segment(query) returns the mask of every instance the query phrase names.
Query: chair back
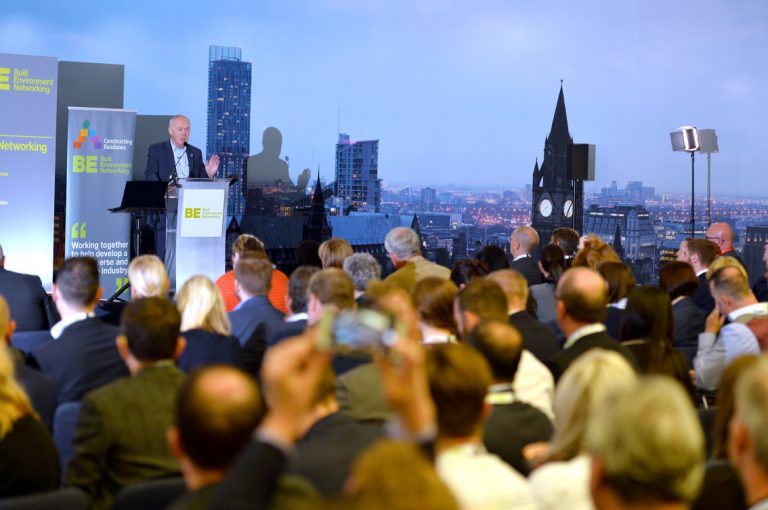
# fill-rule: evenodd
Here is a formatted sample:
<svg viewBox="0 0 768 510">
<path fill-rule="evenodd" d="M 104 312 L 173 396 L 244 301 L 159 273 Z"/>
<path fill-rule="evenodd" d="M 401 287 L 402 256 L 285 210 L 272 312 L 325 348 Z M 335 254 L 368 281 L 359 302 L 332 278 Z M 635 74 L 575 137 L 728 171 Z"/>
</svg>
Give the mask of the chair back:
<svg viewBox="0 0 768 510">
<path fill-rule="evenodd" d="M 78 489 L 72 488 L 67 488 L 44 493 L 17 497 L 0 499 L 0 510 L 58 510 L 62 509 L 71 510 L 87 510 L 88 506 L 88 500 L 84 493 Z"/>
<path fill-rule="evenodd" d="M 59 460 L 61 468 L 62 478 L 66 472 L 67 467 L 74 454 L 73 440 L 74 436 L 75 428 L 77 424 L 82 406 L 81 402 L 66 402 L 58 406 L 54 415 L 53 426 L 53 438 L 59 454 Z"/>
<path fill-rule="evenodd" d="M 28 354 L 38 347 L 52 340 L 52 338 L 49 330 L 40 330 L 38 331 L 27 331 L 17 332 L 12 336 L 11 345 Z"/>
<path fill-rule="evenodd" d="M 187 492 L 183 477 L 173 477 L 164 479 L 144 481 L 136 484 L 130 485 L 121 490 L 117 496 L 111 510 L 161 510 L 166 508 Z"/>
</svg>

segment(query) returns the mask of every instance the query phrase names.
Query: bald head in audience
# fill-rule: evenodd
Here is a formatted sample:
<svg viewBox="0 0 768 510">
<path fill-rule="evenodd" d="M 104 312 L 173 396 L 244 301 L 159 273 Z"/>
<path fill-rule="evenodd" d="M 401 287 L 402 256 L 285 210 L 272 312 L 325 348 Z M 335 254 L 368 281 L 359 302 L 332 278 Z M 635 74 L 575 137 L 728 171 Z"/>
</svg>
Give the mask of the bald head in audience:
<svg viewBox="0 0 768 510">
<path fill-rule="evenodd" d="M 556 311 L 558 325 L 566 337 L 578 329 L 589 324 L 600 323 L 604 320 L 607 301 L 607 292 L 605 282 L 598 272 L 584 267 L 577 267 L 566 271 L 558 283 L 556 294 L 557 298 Z"/>
<path fill-rule="evenodd" d="M 533 253 L 538 245 L 539 241 L 538 233 L 531 226 L 518 226 L 513 232 L 510 238 L 510 252 L 514 258 L 521 255 L 529 255 Z"/>
</svg>

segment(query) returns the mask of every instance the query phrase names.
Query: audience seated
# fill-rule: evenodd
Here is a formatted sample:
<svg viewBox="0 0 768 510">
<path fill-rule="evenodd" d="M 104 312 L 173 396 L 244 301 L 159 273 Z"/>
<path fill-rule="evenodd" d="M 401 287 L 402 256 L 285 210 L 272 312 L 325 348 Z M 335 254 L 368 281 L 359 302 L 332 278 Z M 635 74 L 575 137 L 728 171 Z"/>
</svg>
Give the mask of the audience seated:
<svg viewBox="0 0 768 510">
<path fill-rule="evenodd" d="M 254 380 L 235 368 L 219 365 L 210 366 L 194 371 L 181 387 L 175 407 L 174 425 L 169 429 L 167 437 L 170 450 L 179 461 L 189 493 L 171 506 L 171 510 L 192 510 L 207 508 L 218 483 L 226 476 L 238 455 L 250 443 L 253 432 L 263 415 L 263 408 L 260 392 Z"/>
<path fill-rule="evenodd" d="M 533 260 L 532 256 L 539 244 L 539 237 L 537 232 L 530 226 L 520 226 L 515 228 L 509 239 L 510 253 L 512 260 L 510 264 L 510 269 L 516 270 L 524 276 L 529 286 L 537 285 L 543 282 L 543 277 L 540 271 L 537 263 Z"/>
<path fill-rule="evenodd" d="M 450 278 L 450 270 L 427 260 L 421 254 L 419 235 L 412 229 L 405 227 L 396 227 L 387 234 L 384 241 L 384 246 L 389 258 L 396 270 L 385 279 L 386 282 L 400 287 L 408 293 L 416 283 L 427 276 L 434 276 L 446 279 Z"/>
<path fill-rule="evenodd" d="M 760 347 L 756 337 L 748 325 L 753 318 L 768 316 L 768 303 L 758 303 L 750 288 L 746 274 L 742 266 L 732 257 L 721 257 L 711 264 L 708 273 L 710 290 L 716 304 L 715 310 L 707 317 L 704 332 L 699 335 L 698 351 L 694 360 L 696 387 L 707 390 L 715 390 L 719 385 L 723 370 L 735 357 L 745 354 L 760 354 Z M 726 317 L 729 322 L 725 324 Z"/>
<path fill-rule="evenodd" d="M 235 291 L 235 273 L 234 269 L 244 254 L 252 252 L 260 253 L 266 257 L 266 250 L 262 241 L 250 234 L 241 234 L 233 244 L 232 249 L 232 270 L 228 271 L 216 281 L 216 285 L 220 290 L 227 312 L 231 312 L 240 303 L 240 298 Z M 268 297 L 271 304 L 283 313 L 287 313 L 284 303 L 288 278 L 280 269 L 273 268 Z"/>
<path fill-rule="evenodd" d="M 543 464 L 530 475 L 529 480 L 538 505 L 543 510 L 563 508 L 564 502 L 570 510 L 590 510 L 594 508 L 590 495 L 590 462 L 584 451 L 586 430 L 593 415 L 611 393 L 632 384 L 636 379 L 636 373 L 623 357 L 614 352 L 601 349 L 592 349 L 578 359 L 567 369 L 557 387 L 555 399 L 555 429 L 551 442 L 534 462 Z"/>
<path fill-rule="evenodd" d="M 496 271 L 487 277 L 497 283 L 505 294 L 507 305 L 508 321 L 522 336 L 524 348 L 536 356 L 540 361 L 545 362 L 561 350 L 552 329 L 542 323 L 525 310 L 529 298 L 528 285 L 525 277 L 516 271 L 509 269 Z"/>
<path fill-rule="evenodd" d="M 427 354 L 427 369 L 430 391 L 435 405 L 438 429 L 435 445 L 435 464 L 438 474 L 455 494 L 462 508 L 481 508 L 530 509 L 535 508 L 533 496 L 525 478 L 497 456 L 487 452 L 482 442 L 482 424 L 487 392 L 493 381 L 491 371 L 485 359 L 472 348 L 459 344 L 445 344 L 433 347 Z"/>
<path fill-rule="evenodd" d="M 235 271 L 235 291 L 241 301 L 229 315 L 232 327 L 232 334 L 237 337 L 241 345 L 244 345 L 254 332 L 259 324 L 268 321 L 278 321 L 283 319 L 284 314 L 272 305 L 268 297 L 272 276 L 272 263 L 263 255 L 259 257 L 243 257 L 239 259 Z M 284 298 L 282 306 L 284 307 Z"/>
<path fill-rule="evenodd" d="M 698 346 L 698 335 L 704 331 L 705 316 L 702 310 L 691 300 L 699 284 L 698 279 L 691 265 L 685 262 L 673 261 L 663 266 L 660 271 L 659 278 L 659 287 L 670 295 L 674 322 L 674 332 L 673 345 L 686 356 L 689 366 L 693 368 L 693 362 Z"/>
<path fill-rule="evenodd" d="M 450 280 L 460 289 L 464 288 L 472 279 L 485 276 L 489 272 L 483 261 L 472 259 L 461 259 L 456 262 L 451 270 L 450 276 Z"/>
<path fill-rule="evenodd" d="M 586 267 L 597 271 L 599 267 L 603 262 L 622 262 L 611 246 L 606 243 L 598 236 L 594 234 L 588 234 L 580 239 L 579 249 L 573 259 L 571 267 Z"/>
<path fill-rule="evenodd" d="M 174 401 L 185 376 L 174 363 L 184 349 L 185 341 L 180 335 L 181 318 L 175 307 L 166 299 L 154 297 L 133 301 L 124 310 L 121 320 L 121 333 L 116 342 L 121 356 L 132 375 L 91 392 L 85 397 L 73 441 L 75 453 L 66 474 L 66 483 L 87 492 L 93 509 L 109 508 L 116 494 L 121 488 L 139 481 L 177 475 L 180 471 L 179 464 L 170 454 L 166 441 L 166 432 L 172 423 Z"/>
<path fill-rule="evenodd" d="M 237 338 L 231 335 L 231 325 L 218 289 L 207 276 L 198 275 L 192 277 L 183 284 L 176 297 L 178 310 L 181 315 L 181 331 L 186 341 L 186 347 L 178 359 L 178 366 L 185 372 L 189 372 L 195 368 L 211 364 L 225 364 L 239 367 L 243 367 L 243 353 Z"/>
<path fill-rule="evenodd" d="M 626 264 L 619 262 L 605 262 L 599 266 L 598 271 L 607 284 L 607 295 L 608 303 L 604 323 L 610 336 L 615 339 L 619 339 L 622 320 L 626 306 L 628 294 L 636 287 L 636 281 L 631 269 Z"/>
<path fill-rule="evenodd" d="M 698 288 L 692 297 L 694 302 L 705 314 L 709 314 L 715 307 L 715 303 L 710 291 L 707 278 L 708 268 L 718 254 L 718 246 L 711 241 L 706 239 L 699 239 L 689 238 L 681 242 L 677 255 L 677 260 L 683 262 L 689 263 L 695 271 L 699 284 Z"/>
<path fill-rule="evenodd" d="M 39 419 L 22 387 L 18 383 L 14 374 L 14 362 L 10 349 L 3 344 L 0 348 L 0 498 L 12 497 L 55 490 L 60 482 L 58 455 L 49 431 Z M 2 322 L 3 311 L 0 309 L 0 327 L 4 326 Z"/>
<path fill-rule="evenodd" d="M 477 254 L 476 258 L 485 265 L 489 273 L 502 269 L 509 269 L 509 261 L 505 252 L 501 247 L 493 245 L 487 245 Z"/>
<path fill-rule="evenodd" d="M 15 378 L 27 395 L 34 409 L 43 423 L 50 429 L 52 425 L 57 402 L 57 395 L 56 388 L 51 378 L 39 371 L 25 365 L 22 353 L 10 345 L 15 328 L 15 323 L 9 315 L 9 308 L 4 297 L 0 294 L 0 350 L 7 348 L 8 353 L 14 364 Z"/>
<path fill-rule="evenodd" d="M 600 405 L 590 420 L 586 437 L 586 446 L 591 458 L 591 493 L 597 510 L 640 508 L 666 510 L 687 509 L 699 492 L 704 472 L 704 440 L 691 402 L 681 387 L 666 377 L 652 376 L 647 377 L 628 387 L 619 389 Z"/>
<path fill-rule="evenodd" d="M 485 278 L 474 280 L 465 288 L 460 291 L 454 301 L 454 312 L 459 334 L 462 339 L 467 338 L 471 331 L 483 320 L 495 320 L 504 322 L 508 321 L 506 298 L 501 288 L 496 282 Z M 532 353 L 525 348 L 522 353 L 518 370 L 514 382 L 514 391 L 519 400 L 534 406 L 551 418 L 553 416 L 552 405 L 554 393 L 554 380 L 552 375 L 545 365 L 538 360 Z"/>
<path fill-rule="evenodd" d="M 53 297 L 62 320 L 53 326 L 50 333 L 55 340 L 42 345 L 31 353 L 29 363 L 53 379 L 58 393 L 58 403 L 82 400 L 85 394 L 94 389 L 128 375 L 128 371 L 119 354 L 115 342 L 119 329 L 114 326 L 105 323 L 94 317 L 94 308 L 102 293 L 99 283 L 98 262 L 91 257 L 77 257 L 65 260 L 59 270 L 52 288 Z"/>
<path fill-rule="evenodd" d="M 659 288 L 648 286 L 634 288 L 630 293 L 621 328 L 620 338 L 622 345 L 632 352 L 637 362 L 640 373 L 649 374 L 662 374 L 670 376 L 681 384 L 693 399 L 693 388 L 687 362 L 684 355 L 673 347 L 671 339 L 673 335 L 673 317 L 669 295 Z"/>
<path fill-rule="evenodd" d="M 556 316 L 555 297 L 555 291 L 557 284 L 563 273 L 566 267 L 566 260 L 563 250 L 558 246 L 554 244 L 548 244 L 542 248 L 540 257 L 539 266 L 541 272 L 543 276 L 543 283 L 535 285 L 529 287 L 530 294 L 536 303 L 537 307 L 537 318 L 543 323 L 549 323 L 555 320 Z"/>
<path fill-rule="evenodd" d="M 539 410 L 517 399 L 512 384 L 515 378 L 523 349 L 523 342 L 520 335 L 514 328 L 503 322 L 493 321 L 486 321 L 480 323 L 469 335 L 466 342 L 482 354 L 490 366 L 493 377 L 493 383 L 489 388 L 485 399 L 486 405 L 491 405 L 491 411 L 484 424 L 484 432 L 483 441 L 488 451 L 497 455 L 526 477 L 531 469 L 523 454 L 523 449 L 527 444 L 549 441 L 553 430 L 551 420 Z"/>
<path fill-rule="evenodd" d="M 288 466 L 288 472 L 300 476 L 310 482 L 323 497 L 330 498 L 340 495 L 350 471 L 350 467 L 358 456 L 363 451 L 382 435 L 381 428 L 377 426 L 366 426 L 339 411 L 339 406 L 335 394 L 335 377 L 332 369 L 327 367 L 313 392 L 313 399 L 307 415 L 301 424 L 295 452 Z"/>
<path fill-rule="evenodd" d="M 557 303 L 557 324 L 566 337 L 564 350 L 553 357 L 549 365 L 557 380 L 573 361 L 589 350 L 597 347 L 619 352 L 634 366 L 636 362 L 632 353 L 607 334 L 605 325 L 603 323 L 607 303 L 606 286 L 601 276 L 595 270 L 578 266 L 574 261 L 574 267 L 564 273 L 558 284 L 556 293 Z"/>
<path fill-rule="evenodd" d="M 6 297 L 11 315 L 15 319 L 17 331 L 36 331 L 48 329 L 58 321 L 58 317 L 43 287 L 39 276 L 23 274 L 5 269 L 5 255 L 1 244 L 0 247 L 0 294 Z"/>
<path fill-rule="evenodd" d="M 551 233 L 550 243 L 559 247 L 563 250 L 564 254 L 565 264 L 562 268 L 566 269 L 571 267 L 571 263 L 578 249 L 580 238 L 579 233 L 574 229 L 566 227 L 558 227 Z"/>
<path fill-rule="evenodd" d="M 450 280 L 434 277 L 428 277 L 420 281 L 414 286 L 412 294 L 414 306 L 419 316 L 418 325 L 422 343 L 428 345 L 453 342 L 457 342 L 457 328 L 453 314 L 453 303 L 458 290 L 457 286 Z"/>
<path fill-rule="evenodd" d="M 343 269 L 343 261 L 354 253 L 350 244 L 344 239 L 336 237 L 332 237 L 319 245 L 318 252 L 322 265 L 322 269 L 335 268 Z"/>
<path fill-rule="evenodd" d="M 286 295 L 286 307 L 290 313 L 281 321 L 267 321 L 260 324 L 254 333 L 244 346 L 244 350 L 248 352 L 256 350 L 258 345 L 269 347 L 284 339 L 300 334 L 308 325 L 308 301 L 307 290 L 311 276 L 321 270 L 314 266 L 300 266 L 294 270 L 289 279 L 288 291 Z"/>
<path fill-rule="evenodd" d="M 356 253 L 344 259 L 342 268 L 350 277 L 353 281 L 355 289 L 355 298 L 359 305 L 364 298 L 364 294 L 369 283 L 381 280 L 381 266 L 375 258 L 370 253 Z"/>
</svg>

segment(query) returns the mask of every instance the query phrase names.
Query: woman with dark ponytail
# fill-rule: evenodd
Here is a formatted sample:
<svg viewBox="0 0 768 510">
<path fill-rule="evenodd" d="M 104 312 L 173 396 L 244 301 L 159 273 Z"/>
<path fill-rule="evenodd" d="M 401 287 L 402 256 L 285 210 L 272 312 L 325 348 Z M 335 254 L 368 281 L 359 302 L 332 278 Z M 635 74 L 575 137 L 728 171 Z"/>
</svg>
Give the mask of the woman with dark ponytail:
<svg viewBox="0 0 768 510">
<path fill-rule="evenodd" d="M 542 248 L 539 263 L 539 267 L 544 279 L 544 283 L 532 286 L 529 288 L 530 295 L 536 301 L 538 319 L 542 322 L 547 323 L 555 320 L 555 289 L 557 284 L 565 269 L 565 253 L 558 245 L 552 244 L 548 244 Z"/>
</svg>

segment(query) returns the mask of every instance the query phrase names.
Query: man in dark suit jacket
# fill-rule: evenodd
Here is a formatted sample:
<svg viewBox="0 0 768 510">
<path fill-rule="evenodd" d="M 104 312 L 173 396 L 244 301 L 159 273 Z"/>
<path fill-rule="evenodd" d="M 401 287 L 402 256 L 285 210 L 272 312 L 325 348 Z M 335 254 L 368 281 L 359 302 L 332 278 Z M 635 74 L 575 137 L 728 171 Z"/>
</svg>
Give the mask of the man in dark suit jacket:
<svg viewBox="0 0 768 510">
<path fill-rule="evenodd" d="M 69 258 L 62 264 L 52 288 L 54 300 L 62 318 L 50 331 L 54 339 L 33 350 L 28 360 L 29 364 L 52 378 L 58 390 L 58 403 L 80 400 L 90 391 L 129 374 L 118 353 L 115 341 L 119 331 L 117 327 L 107 324 L 94 317 L 94 309 L 102 294 L 99 284 L 98 262 L 90 257 Z"/>
<path fill-rule="evenodd" d="M 564 350 L 552 358 L 548 364 L 556 380 L 562 375 L 574 360 L 590 349 L 599 348 L 616 351 L 622 355 L 636 368 L 636 360 L 631 352 L 609 336 L 603 323 L 607 301 L 605 282 L 595 270 L 581 267 L 568 270 L 559 281 L 556 294 L 557 298 L 556 306 L 557 324 L 566 337 Z"/>
<path fill-rule="evenodd" d="M 58 319 L 57 315 L 43 287 L 39 276 L 14 272 L 4 269 L 5 258 L 2 246 L 0 244 L 0 295 L 4 296 L 10 309 L 10 314 L 14 319 L 17 331 L 33 331 L 49 329 Z"/>
<path fill-rule="evenodd" d="M 509 243 L 512 260 L 510 263 L 510 268 L 515 270 L 523 275 L 530 286 L 539 284 L 543 282 L 543 278 L 537 262 L 533 260 L 532 256 L 539 242 L 539 237 L 537 232 L 530 226 L 520 226 L 515 229 L 510 237 Z"/>
<path fill-rule="evenodd" d="M 269 396 L 269 409 L 257 432 L 255 441 L 243 452 L 226 478 L 219 483 L 209 508 L 213 510 L 241 510 L 267 507 L 285 465 L 288 450 L 300 435 L 302 425 L 311 419 L 312 402 L 321 378 L 328 366 L 328 356 L 317 352 L 314 340 L 308 336 L 285 341 L 271 348 L 265 360 L 262 382 L 265 394 Z"/>
<path fill-rule="evenodd" d="M 540 361 L 544 362 L 562 350 L 552 329 L 539 321 L 526 311 L 526 305 L 528 298 L 528 286 L 525 277 L 520 273 L 514 270 L 497 270 L 487 277 L 499 284 L 506 297 L 508 312 L 508 322 L 521 334 L 524 347 L 537 357 Z"/>
<path fill-rule="evenodd" d="M 707 269 L 717 256 L 718 246 L 710 240 L 689 238 L 682 242 L 678 251 L 677 258 L 678 261 L 688 262 L 693 268 L 700 284 L 692 297 L 693 302 L 707 315 L 713 310 L 715 305 L 714 300 L 711 294 L 707 278 Z"/>
<path fill-rule="evenodd" d="M 168 432 L 168 444 L 173 455 L 179 460 L 189 493 L 178 500 L 170 509 L 175 510 L 207 509 L 217 485 L 226 475 L 240 452 L 250 443 L 253 432 L 264 412 L 258 387 L 253 379 L 238 369 L 224 366 L 214 366 L 201 369 L 191 374 L 182 387 L 175 405 L 175 424 Z"/>
<path fill-rule="evenodd" d="M 185 377 L 173 362 L 185 348 L 185 341 L 180 335 L 180 316 L 175 306 L 164 298 L 146 298 L 131 302 L 121 315 L 122 333 L 116 342 L 121 355 L 132 376 L 121 379 L 88 394 L 85 399 L 73 439 L 74 455 L 66 475 L 66 484 L 83 490 L 90 499 L 92 509 L 109 509 L 116 494 L 121 488 L 141 481 L 178 475 L 180 471 L 179 465 L 168 450 L 166 432 L 173 422 L 173 411 L 176 397 Z"/>
<path fill-rule="evenodd" d="M 496 454 L 524 476 L 529 475 L 531 468 L 521 452 L 526 445 L 549 440 L 553 431 L 552 423 L 544 413 L 529 404 L 519 401 L 514 392 L 513 385 L 523 350 L 523 342 L 519 333 L 512 327 L 500 321 L 483 321 L 468 336 L 467 343 L 479 350 L 489 363 L 495 383 L 489 388 L 486 403 L 492 406 L 490 414 L 485 421 L 483 442 L 490 453 Z"/>
<path fill-rule="evenodd" d="M 191 125 L 189 119 L 182 115 L 176 115 L 170 118 L 168 130 L 170 140 L 156 143 L 149 147 L 145 172 L 145 180 L 168 182 L 175 176 L 179 178 L 201 178 L 208 177 L 213 178 L 217 171 L 220 163 L 219 157 L 215 154 L 211 156 L 208 162 L 204 161 L 201 150 L 187 143 L 189 138 Z M 156 254 L 163 259 L 165 252 L 165 239 L 166 215 L 157 215 L 153 220 L 156 230 Z M 176 221 L 173 214 L 171 221 Z"/>
<path fill-rule="evenodd" d="M 259 325 L 264 322 L 282 320 L 284 314 L 272 306 L 268 298 L 272 274 L 272 264 L 266 257 L 260 258 L 244 258 L 239 261 L 235 269 L 235 291 L 241 301 L 238 305 L 229 315 L 232 325 L 232 334 L 237 337 L 242 346 L 246 343 Z"/>
<path fill-rule="evenodd" d="M 328 366 L 316 391 L 312 412 L 314 419 L 305 431 L 300 434 L 295 453 L 289 465 L 288 471 L 302 477 L 311 483 L 324 498 L 332 498 L 340 495 L 356 457 L 382 435 L 381 427 L 377 425 L 365 425 L 340 412 L 335 393 L 335 377 L 332 369 Z"/>
</svg>

